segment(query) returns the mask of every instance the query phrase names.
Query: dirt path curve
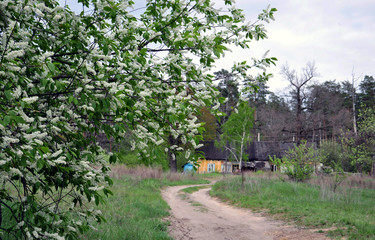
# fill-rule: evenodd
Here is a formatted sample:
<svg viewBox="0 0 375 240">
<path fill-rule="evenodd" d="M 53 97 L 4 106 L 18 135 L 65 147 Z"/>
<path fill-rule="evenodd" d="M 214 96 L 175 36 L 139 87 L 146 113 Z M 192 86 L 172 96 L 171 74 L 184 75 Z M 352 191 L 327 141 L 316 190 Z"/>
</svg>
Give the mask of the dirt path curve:
<svg viewBox="0 0 375 240">
<path fill-rule="evenodd" d="M 186 194 L 179 191 L 190 186 L 176 186 L 174 187 L 169 187 L 162 191 L 163 196 L 171 208 L 171 215 L 168 219 L 171 223 L 169 230 L 170 235 L 177 240 L 189 240 L 193 239 L 206 240 L 260 240 L 275 239 L 292 240 L 328 239 L 323 235 L 310 230 L 300 229 L 286 225 L 281 222 L 271 220 L 249 210 L 236 208 L 225 204 L 209 196 L 210 187 L 195 192 L 191 194 Z"/>
</svg>

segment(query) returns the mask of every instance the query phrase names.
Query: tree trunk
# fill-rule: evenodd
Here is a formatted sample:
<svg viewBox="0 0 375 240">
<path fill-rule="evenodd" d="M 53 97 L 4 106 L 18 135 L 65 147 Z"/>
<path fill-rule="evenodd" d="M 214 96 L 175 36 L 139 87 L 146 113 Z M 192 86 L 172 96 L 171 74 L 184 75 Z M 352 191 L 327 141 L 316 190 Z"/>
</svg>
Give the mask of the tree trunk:
<svg viewBox="0 0 375 240">
<path fill-rule="evenodd" d="M 312 137 L 312 142 L 315 142 L 315 124 L 313 121 L 313 129 L 314 127 Z"/>
<path fill-rule="evenodd" d="M 173 150 L 169 149 L 168 151 L 168 155 L 170 171 L 173 172 L 177 172 L 177 162 L 175 152 Z M 177 142 L 177 140 L 172 137 L 174 136 L 170 135 L 168 138 L 169 145 L 172 146 L 176 144 Z"/>
<path fill-rule="evenodd" d="M 356 97 L 355 94 L 356 94 L 355 91 L 356 91 L 354 87 L 355 81 L 355 77 L 353 72 L 352 74 L 352 103 L 353 119 L 353 130 L 356 137 L 357 135 L 357 126 L 356 115 L 355 98 Z"/>
<path fill-rule="evenodd" d="M 169 163 L 170 171 L 173 172 L 177 172 L 177 162 L 175 158 L 174 156 L 173 158 L 174 153 L 170 150 L 168 151 Z"/>
<path fill-rule="evenodd" d="M 244 179 L 245 181 L 244 177 L 244 173 L 245 172 L 241 171 L 241 187 L 243 190 L 244 186 Z"/>
</svg>

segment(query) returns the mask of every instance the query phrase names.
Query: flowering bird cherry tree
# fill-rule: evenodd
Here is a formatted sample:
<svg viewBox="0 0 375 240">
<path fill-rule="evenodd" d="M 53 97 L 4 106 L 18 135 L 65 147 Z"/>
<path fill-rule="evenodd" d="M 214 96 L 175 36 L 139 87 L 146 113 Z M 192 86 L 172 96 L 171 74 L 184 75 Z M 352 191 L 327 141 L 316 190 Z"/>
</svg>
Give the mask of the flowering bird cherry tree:
<svg viewBox="0 0 375 240">
<path fill-rule="evenodd" d="M 273 19 L 274 9 L 263 10 L 255 23 L 246 23 L 242 11 L 233 6 L 233 1 L 226 0 L 221 3 L 225 9 L 221 11 L 209 0 L 148 0 L 143 8 L 135 8 L 132 0 L 78 0 L 82 7 L 80 12 L 75 12 L 68 6 L 61 6 L 56 0 L 6 0 L 0 2 L 0 213 L 0 234 L 16 239 L 75 239 L 90 226 L 91 218 L 101 221 L 101 214 L 84 203 L 93 201 L 98 204 L 110 193 L 107 161 L 101 158 L 102 150 L 96 142 L 96 135 L 103 132 L 109 137 L 121 139 L 128 130 L 135 136 L 134 148 L 140 150 L 142 157 L 149 157 L 146 146 L 168 142 L 170 146 L 166 150 L 173 162 L 177 153 L 188 146 L 198 147 L 202 128 L 195 115 L 201 107 L 212 106 L 212 112 L 217 113 L 219 103 L 217 91 L 212 83 L 213 76 L 207 72 L 216 60 L 224 55 L 230 45 L 247 48 L 250 41 L 267 37 L 262 23 Z M 252 67 L 266 67 L 277 59 L 265 58 L 248 63 L 243 62 L 234 66 L 233 71 L 247 78 L 247 70 Z M 188 151 L 185 157 L 194 158 Z M 115 161 L 115 157 L 111 156 L 109 161 Z"/>
</svg>

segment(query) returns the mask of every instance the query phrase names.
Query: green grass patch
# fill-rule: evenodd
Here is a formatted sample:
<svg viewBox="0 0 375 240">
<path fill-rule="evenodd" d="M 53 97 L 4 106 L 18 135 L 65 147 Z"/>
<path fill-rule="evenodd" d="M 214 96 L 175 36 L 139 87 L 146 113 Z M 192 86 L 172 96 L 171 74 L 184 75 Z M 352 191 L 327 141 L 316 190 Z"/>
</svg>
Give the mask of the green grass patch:
<svg viewBox="0 0 375 240">
<path fill-rule="evenodd" d="M 243 188 L 241 188 L 241 178 L 228 178 L 218 182 L 213 186 L 210 194 L 232 203 L 238 206 L 260 211 L 267 209 L 269 213 L 288 220 L 293 221 L 300 225 L 323 229 L 333 227 L 333 230 L 328 232 L 331 236 L 344 236 L 350 239 L 374 239 L 375 233 L 375 189 L 347 188 L 342 187 L 339 191 L 328 193 L 328 187 L 326 186 L 284 181 L 277 179 L 268 179 L 256 177 L 247 177 Z"/>
<path fill-rule="evenodd" d="M 191 194 L 192 193 L 204 188 L 208 188 L 210 186 L 193 186 L 195 187 L 190 187 L 182 189 L 181 191 L 187 193 Z"/>
</svg>

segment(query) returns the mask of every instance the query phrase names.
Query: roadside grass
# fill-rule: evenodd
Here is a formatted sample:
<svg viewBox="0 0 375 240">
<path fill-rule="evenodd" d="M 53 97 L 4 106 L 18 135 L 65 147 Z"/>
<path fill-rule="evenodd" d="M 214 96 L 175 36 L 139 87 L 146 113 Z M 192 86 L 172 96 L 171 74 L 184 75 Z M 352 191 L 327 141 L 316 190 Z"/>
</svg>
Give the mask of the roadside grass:
<svg viewBox="0 0 375 240">
<path fill-rule="evenodd" d="M 112 166 L 114 183 L 111 189 L 114 195 L 106 199 L 106 203 L 98 206 L 98 210 L 101 210 L 106 221 L 95 225 L 96 230 L 91 230 L 83 235 L 81 239 L 94 240 L 92 239 L 111 240 L 122 239 L 137 240 L 172 239 L 167 233 L 168 222 L 162 220 L 169 215 L 168 210 L 170 209 L 167 203 L 163 199 L 161 193 L 161 189 L 166 186 L 171 186 L 193 184 L 205 184 L 210 182 L 200 176 L 194 175 L 184 175 L 180 173 L 173 174 L 171 173 L 164 173 L 161 169 L 155 168 L 138 167 L 129 169 L 121 165 Z"/>
<path fill-rule="evenodd" d="M 187 193 L 191 194 L 192 193 L 204 188 L 208 188 L 210 186 L 192 186 L 194 187 L 190 187 L 182 189 L 181 191 Z"/>
<path fill-rule="evenodd" d="M 212 188 L 210 194 L 240 207 L 249 208 L 258 211 L 266 211 L 277 218 L 292 221 L 300 225 L 316 228 L 332 237 L 347 237 L 350 239 L 375 239 L 375 188 L 361 188 L 362 185 L 354 185 L 355 181 L 349 177 L 334 193 L 331 186 L 332 181 L 325 179 L 318 181 L 314 179 L 315 183 L 299 183 L 286 181 L 281 175 L 253 175 L 247 176 L 243 188 L 241 188 L 241 179 L 238 177 L 225 179 L 216 183 Z M 375 181 L 374 179 L 368 179 L 364 182 L 370 182 Z M 372 183 L 365 186 L 375 186 Z"/>
</svg>

